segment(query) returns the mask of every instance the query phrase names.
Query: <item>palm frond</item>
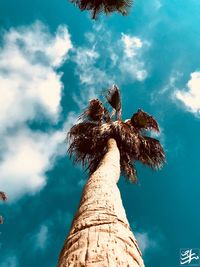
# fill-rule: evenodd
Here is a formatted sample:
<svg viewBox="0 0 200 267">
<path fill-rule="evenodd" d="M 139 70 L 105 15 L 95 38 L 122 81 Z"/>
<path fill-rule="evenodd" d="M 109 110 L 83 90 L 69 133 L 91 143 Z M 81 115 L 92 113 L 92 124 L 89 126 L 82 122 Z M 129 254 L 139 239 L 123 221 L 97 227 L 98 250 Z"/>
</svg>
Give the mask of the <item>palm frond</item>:
<svg viewBox="0 0 200 267">
<path fill-rule="evenodd" d="M 156 139 L 150 137 L 144 136 L 140 136 L 140 154 L 138 160 L 139 160 L 144 164 L 149 166 L 154 169 L 158 169 L 162 167 L 162 166 L 165 162 L 165 156 L 164 151 L 159 141 Z"/>
<path fill-rule="evenodd" d="M 130 122 L 138 131 L 143 130 L 152 130 L 157 132 L 161 131 L 159 129 L 159 127 L 155 119 L 147 113 L 141 110 L 142 109 L 137 109 L 139 110 L 131 117 L 129 124 Z"/>
<path fill-rule="evenodd" d="M 80 116 L 79 118 L 83 120 L 87 120 L 96 122 L 101 123 L 104 121 L 107 122 L 111 120 L 110 117 L 109 113 L 108 111 L 98 99 L 94 99 L 90 101 L 88 106 Z"/>
<path fill-rule="evenodd" d="M 120 164 L 122 172 L 123 175 L 128 178 L 129 181 L 133 183 L 137 183 L 137 173 L 133 162 L 134 162 L 127 153 L 124 153 L 124 155 L 120 160 Z"/>
<path fill-rule="evenodd" d="M 96 124 L 93 122 L 84 122 L 73 126 L 69 132 L 68 134 L 68 138 L 67 138 L 70 144 L 68 150 L 70 157 L 72 157 L 75 163 L 81 162 L 83 166 L 87 166 L 90 171 L 90 173 L 93 172 L 94 168 L 99 162 L 98 158 L 101 157 L 100 158 L 104 155 L 104 151 L 108 140 L 108 136 L 106 135 L 106 131 L 100 125 Z M 95 164 L 94 160 L 95 158 L 96 162 Z"/>
<path fill-rule="evenodd" d="M 114 109 L 117 115 L 117 119 L 121 119 L 121 111 L 122 113 L 121 101 L 120 92 L 117 86 L 115 85 L 112 86 L 112 87 L 107 90 L 106 95 L 105 95 L 108 102 Z"/>
</svg>

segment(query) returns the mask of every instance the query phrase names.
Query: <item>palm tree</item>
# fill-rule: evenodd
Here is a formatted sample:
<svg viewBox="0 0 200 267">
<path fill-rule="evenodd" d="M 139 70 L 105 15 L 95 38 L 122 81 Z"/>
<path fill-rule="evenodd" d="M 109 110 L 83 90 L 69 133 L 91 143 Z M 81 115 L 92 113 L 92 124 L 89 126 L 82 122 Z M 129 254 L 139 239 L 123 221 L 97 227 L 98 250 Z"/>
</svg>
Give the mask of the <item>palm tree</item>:
<svg viewBox="0 0 200 267">
<path fill-rule="evenodd" d="M 128 13 L 128 11 L 132 4 L 132 0 L 72 0 L 70 1 L 79 7 L 81 11 L 86 10 L 90 10 L 92 14 L 92 19 L 96 19 L 98 13 L 103 12 L 106 14 L 108 14 L 116 11 L 122 14 L 123 15 L 127 15 Z"/>
<path fill-rule="evenodd" d="M 7 199 L 7 197 L 5 193 L 4 192 L 0 192 L 0 200 L 6 201 Z M 0 224 L 3 224 L 3 218 L 4 217 L 0 216 Z"/>
<path fill-rule="evenodd" d="M 159 133 L 159 128 L 157 123 L 153 117 L 139 109 L 130 119 L 123 122 L 121 116 L 122 111 L 119 90 L 115 85 L 105 93 L 107 100 L 114 110 L 111 115 L 108 111 L 98 99 L 91 100 L 88 107 L 80 117 L 82 121 L 72 127 L 68 133 L 68 137 L 70 144 L 68 151 L 70 156 L 73 156 L 75 163 L 80 162 L 89 169 L 90 177 L 84 188 L 79 208 L 72 224 L 71 229 L 60 255 L 58 267 L 77 266 L 99 267 L 108 266 L 128 266 L 133 267 L 144 266 L 139 247 L 135 238 L 130 228 L 121 199 L 120 193 L 117 185 L 120 175 L 120 169 L 130 182 L 137 183 L 137 177 L 134 162 L 138 160 L 147 165 L 155 169 L 160 168 L 165 160 L 164 151 L 158 140 L 150 137 L 145 134 L 147 130 L 153 130 Z"/>
</svg>

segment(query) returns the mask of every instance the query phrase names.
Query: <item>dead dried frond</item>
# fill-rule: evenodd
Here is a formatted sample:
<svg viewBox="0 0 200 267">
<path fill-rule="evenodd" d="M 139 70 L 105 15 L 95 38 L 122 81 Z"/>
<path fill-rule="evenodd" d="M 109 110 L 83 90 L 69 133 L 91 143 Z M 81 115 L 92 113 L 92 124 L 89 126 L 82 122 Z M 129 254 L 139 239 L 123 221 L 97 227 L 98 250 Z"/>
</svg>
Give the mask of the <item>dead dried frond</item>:
<svg viewBox="0 0 200 267">
<path fill-rule="evenodd" d="M 159 127 L 155 119 L 147 113 L 140 109 L 137 109 L 139 110 L 135 113 L 133 115 L 129 121 L 128 122 L 130 125 L 131 123 L 133 127 L 139 131 L 144 130 L 148 130 L 157 132 L 161 131 L 159 129 Z"/>
<path fill-rule="evenodd" d="M 165 156 L 164 151 L 159 141 L 158 140 L 151 137 L 144 136 L 140 136 L 140 154 L 138 160 L 142 162 L 144 164 L 149 166 L 154 169 L 160 169 L 165 161 Z"/>
<path fill-rule="evenodd" d="M 121 120 L 121 115 L 122 111 L 121 100 L 120 93 L 118 87 L 115 85 L 114 85 L 109 89 L 107 90 L 106 95 L 105 95 L 108 102 L 112 107 L 113 108 L 114 108 L 115 113 L 116 113 L 118 121 L 119 120 Z"/>
<path fill-rule="evenodd" d="M 109 113 L 105 107 L 103 105 L 98 99 L 94 99 L 90 101 L 88 106 L 80 116 L 79 118 L 83 120 L 87 120 L 100 123 L 106 122 L 110 121 L 110 118 Z"/>
</svg>

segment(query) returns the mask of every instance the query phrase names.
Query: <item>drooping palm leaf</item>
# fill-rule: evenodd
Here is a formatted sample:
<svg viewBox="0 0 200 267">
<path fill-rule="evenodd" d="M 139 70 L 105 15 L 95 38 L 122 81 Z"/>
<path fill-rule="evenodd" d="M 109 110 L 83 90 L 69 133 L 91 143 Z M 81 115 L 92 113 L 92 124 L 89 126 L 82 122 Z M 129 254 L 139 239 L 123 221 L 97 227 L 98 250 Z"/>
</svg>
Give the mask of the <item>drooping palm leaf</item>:
<svg viewBox="0 0 200 267">
<path fill-rule="evenodd" d="M 165 161 L 165 156 L 164 151 L 159 141 L 158 140 L 151 137 L 144 136 L 140 136 L 140 154 L 138 159 L 144 164 L 149 166 L 154 169 L 158 169 L 162 167 L 162 166 Z"/>
<path fill-rule="evenodd" d="M 117 119 L 121 119 L 121 111 L 122 113 L 121 101 L 120 92 L 117 86 L 115 85 L 112 86 L 112 87 L 107 90 L 106 95 L 105 95 L 108 102 L 114 109 L 117 116 Z"/>
<path fill-rule="evenodd" d="M 131 123 L 138 131 L 143 130 L 147 130 L 159 132 L 159 127 L 155 119 L 147 113 L 140 109 L 138 109 L 138 110 L 131 118 L 128 123 Z"/>
<path fill-rule="evenodd" d="M 127 177 L 129 181 L 133 183 L 137 183 L 137 174 L 134 164 L 134 162 L 127 153 L 124 153 L 124 155 L 121 159 L 120 162 L 122 173 L 125 177 Z"/>
</svg>

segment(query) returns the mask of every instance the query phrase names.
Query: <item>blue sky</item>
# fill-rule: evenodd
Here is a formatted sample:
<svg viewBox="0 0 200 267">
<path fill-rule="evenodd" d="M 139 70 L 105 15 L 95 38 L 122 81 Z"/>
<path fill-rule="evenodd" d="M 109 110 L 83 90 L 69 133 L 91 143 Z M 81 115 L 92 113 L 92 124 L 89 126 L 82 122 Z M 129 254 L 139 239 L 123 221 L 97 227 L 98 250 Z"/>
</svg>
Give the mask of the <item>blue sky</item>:
<svg viewBox="0 0 200 267">
<path fill-rule="evenodd" d="M 139 185 L 130 185 L 122 178 L 119 185 L 129 221 L 142 249 L 146 266 L 179 267 L 179 248 L 200 248 L 200 214 L 199 210 L 200 182 L 199 154 L 200 146 L 199 138 L 200 126 L 200 63 L 199 59 L 200 37 L 199 19 L 200 5 L 199 0 L 151 0 L 137 0 L 126 18 L 116 13 L 108 17 L 101 15 L 97 21 L 92 21 L 88 12 L 81 12 L 68 1 L 51 1 L 0 0 L 0 132 L 1 136 L 0 147 L 0 189 L 8 193 L 9 201 L 5 204 L 0 203 L 0 212 L 6 219 L 0 230 L 0 267 L 9 267 L 56 266 L 56 262 L 81 196 L 81 191 L 87 177 L 79 166 L 74 166 L 66 154 L 67 146 L 63 143 L 66 133 L 90 98 L 101 95 L 102 90 L 115 83 L 121 88 L 123 107 L 123 119 L 129 118 L 140 107 L 151 114 L 158 120 L 161 130 L 160 139 L 166 151 L 167 163 L 161 171 L 155 172 L 137 164 Z"/>
</svg>

